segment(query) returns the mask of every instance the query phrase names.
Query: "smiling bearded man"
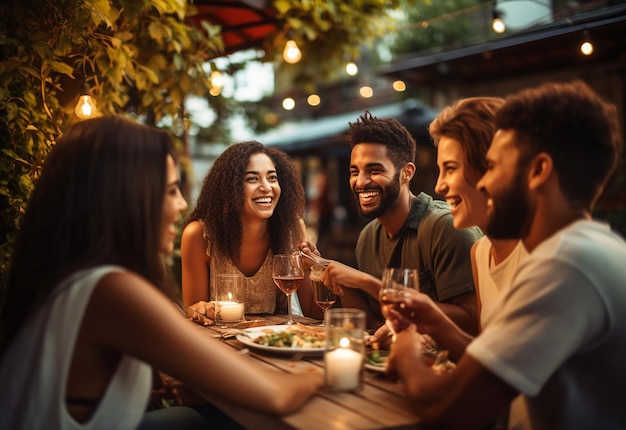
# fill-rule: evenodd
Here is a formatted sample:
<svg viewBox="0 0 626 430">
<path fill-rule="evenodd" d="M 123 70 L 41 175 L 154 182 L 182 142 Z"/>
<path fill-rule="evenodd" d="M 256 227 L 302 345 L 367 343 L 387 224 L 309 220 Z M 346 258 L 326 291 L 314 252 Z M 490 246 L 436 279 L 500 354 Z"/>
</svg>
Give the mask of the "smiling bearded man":
<svg viewBox="0 0 626 430">
<path fill-rule="evenodd" d="M 363 308 L 368 311 L 368 328 L 375 328 L 383 323 L 378 297 L 383 270 L 389 267 L 418 269 L 420 290 L 430 296 L 453 321 L 470 333 L 477 333 L 476 303 L 469 255 L 471 246 L 482 234 L 478 228 L 459 230 L 454 228 L 449 205 L 424 193 L 415 195 L 411 192 L 410 183 L 416 171 L 416 143 L 406 128 L 394 119 L 378 119 L 367 112 L 350 125 L 349 137 L 352 148 L 350 160 L 350 186 L 358 202 L 360 214 L 373 220 L 361 231 L 356 247 L 357 269 L 333 261 L 325 271 L 324 283 L 342 295 L 342 306 Z"/>
</svg>

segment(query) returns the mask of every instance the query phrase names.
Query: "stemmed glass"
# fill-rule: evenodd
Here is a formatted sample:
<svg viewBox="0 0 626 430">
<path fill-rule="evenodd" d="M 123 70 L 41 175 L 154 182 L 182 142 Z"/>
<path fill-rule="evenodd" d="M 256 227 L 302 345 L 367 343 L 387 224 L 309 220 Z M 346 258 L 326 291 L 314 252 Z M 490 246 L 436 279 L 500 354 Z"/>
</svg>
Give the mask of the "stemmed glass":
<svg viewBox="0 0 626 430">
<path fill-rule="evenodd" d="M 379 298 L 381 306 L 382 315 L 386 318 L 386 324 L 392 334 L 394 341 L 396 336 L 396 332 L 389 318 L 389 312 L 391 308 L 400 311 L 404 306 L 404 300 L 409 297 L 408 289 L 413 289 L 419 292 L 419 281 L 417 269 L 386 268 L 383 273 L 382 284 L 379 293 Z"/>
<path fill-rule="evenodd" d="M 324 326 L 324 322 L 326 318 L 326 310 L 332 306 L 333 306 L 337 299 L 337 295 L 322 282 L 325 266 L 321 265 L 315 265 L 311 267 L 309 278 L 311 282 L 314 293 L 314 301 L 322 310 L 324 314 L 323 322 L 319 325 Z"/>
<path fill-rule="evenodd" d="M 288 320 L 287 324 L 294 324 L 292 317 L 292 308 L 291 295 L 301 286 L 304 276 L 304 272 L 301 257 L 296 254 L 276 254 L 273 260 L 273 271 L 272 276 L 275 283 L 281 291 L 287 295 L 288 305 Z"/>
</svg>

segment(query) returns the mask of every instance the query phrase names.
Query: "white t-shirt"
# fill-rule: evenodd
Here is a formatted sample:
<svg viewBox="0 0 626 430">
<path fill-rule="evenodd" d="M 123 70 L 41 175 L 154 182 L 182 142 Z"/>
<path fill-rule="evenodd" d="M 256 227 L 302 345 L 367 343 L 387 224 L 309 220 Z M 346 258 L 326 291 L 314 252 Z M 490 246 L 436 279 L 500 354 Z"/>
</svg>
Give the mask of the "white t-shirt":
<svg viewBox="0 0 626 430">
<path fill-rule="evenodd" d="M 104 275 L 116 271 L 125 271 L 121 267 L 101 266 L 73 274 L 58 286 L 40 311 L 30 317 L 10 346 L 0 366 L 0 429 L 109 429 L 114 430 L 136 428 L 143 417 L 151 389 L 152 373 L 150 366 L 129 356 L 123 356 L 109 385 L 91 419 L 85 424 L 78 424 L 67 411 L 65 402 L 67 382 L 75 344 L 85 311 L 95 286 Z"/>
<path fill-rule="evenodd" d="M 509 291 L 505 293 L 501 306 L 485 329 L 468 347 L 466 352 L 503 380 L 520 391 L 524 396 L 528 411 L 528 427 L 536 429 L 626 429 L 626 407 L 624 402 L 626 349 L 626 243 L 607 226 L 594 221 L 580 220 L 570 225 L 542 243 L 522 262 Z"/>
<path fill-rule="evenodd" d="M 497 309 L 503 292 L 509 288 L 513 277 L 522 261 L 527 257 L 528 253 L 520 240 L 516 246 L 508 256 L 501 262 L 497 265 L 493 265 L 491 261 L 490 252 L 492 244 L 487 236 L 484 236 L 478 240 L 475 251 L 475 259 L 478 278 L 478 290 L 481 303 L 481 308 L 480 321 L 483 328 L 486 326 L 494 309 Z"/>
</svg>

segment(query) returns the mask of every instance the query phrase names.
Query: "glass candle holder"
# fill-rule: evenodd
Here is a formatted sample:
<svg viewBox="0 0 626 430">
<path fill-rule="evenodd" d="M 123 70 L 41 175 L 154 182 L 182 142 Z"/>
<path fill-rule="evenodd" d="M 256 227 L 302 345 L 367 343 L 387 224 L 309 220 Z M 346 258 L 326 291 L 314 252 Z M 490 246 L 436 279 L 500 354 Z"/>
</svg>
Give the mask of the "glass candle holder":
<svg viewBox="0 0 626 430">
<path fill-rule="evenodd" d="M 221 324 L 228 323 L 236 323 L 244 320 L 244 299 L 243 276 L 240 274 L 218 274 L 216 277 L 216 321 Z"/>
<path fill-rule="evenodd" d="M 325 370 L 325 381 L 326 389 L 333 392 L 352 391 L 360 391 L 363 387 L 363 369 L 365 350 L 364 340 L 366 317 L 364 310 L 345 308 L 335 308 L 326 310 L 325 317 L 326 343 L 324 356 Z"/>
</svg>

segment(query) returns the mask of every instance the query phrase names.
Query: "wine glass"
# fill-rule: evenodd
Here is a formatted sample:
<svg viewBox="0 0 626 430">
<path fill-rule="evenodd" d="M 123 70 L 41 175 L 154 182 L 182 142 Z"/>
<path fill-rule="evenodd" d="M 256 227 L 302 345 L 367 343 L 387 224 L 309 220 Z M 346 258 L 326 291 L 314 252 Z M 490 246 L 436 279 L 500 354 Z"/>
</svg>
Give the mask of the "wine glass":
<svg viewBox="0 0 626 430">
<path fill-rule="evenodd" d="M 292 308 L 291 295 L 301 286 L 304 276 L 304 272 L 301 257 L 297 254 L 278 254 L 274 255 L 272 276 L 275 283 L 281 291 L 287 295 L 288 305 L 288 320 L 287 324 L 294 324 L 292 317 Z"/>
<path fill-rule="evenodd" d="M 311 267 L 309 278 L 311 282 L 314 293 L 314 300 L 317 306 L 321 308 L 324 314 L 323 321 L 325 321 L 326 314 L 326 310 L 332 306 L 337 301 L 337 295 L 322 282 L 325 266 L 321 265 L 315 265 Z M 324 327 L 324 322 L 319 325 Z"/>
<path fill-rule="evenodd" d="M 394 309 L 398 311 L 403 308 L 405 299 L 409 297 L 408 289 L 413 289 L 419 292 L 419 283 L 418 272 L 416 269 L 390 268 L 386 268 L 383 273 L 382 282 L 379 293 L 379 297 L 382 313 L 386 320 L 386 324 L 392 334 L 392 339 L 395 340 L 396 334 L 394 327 L 388 317 L 390 309 Z"/>
</svg>

